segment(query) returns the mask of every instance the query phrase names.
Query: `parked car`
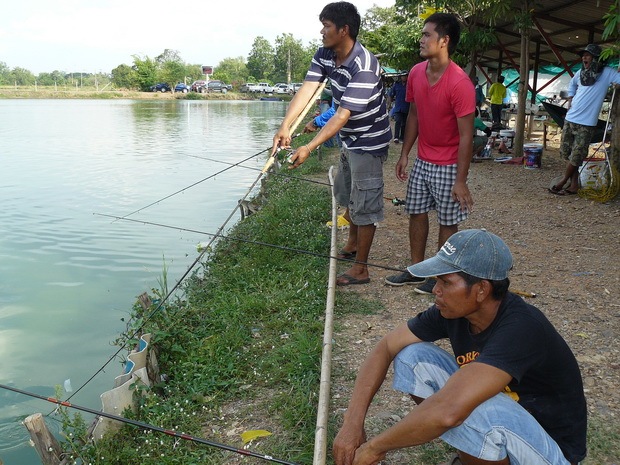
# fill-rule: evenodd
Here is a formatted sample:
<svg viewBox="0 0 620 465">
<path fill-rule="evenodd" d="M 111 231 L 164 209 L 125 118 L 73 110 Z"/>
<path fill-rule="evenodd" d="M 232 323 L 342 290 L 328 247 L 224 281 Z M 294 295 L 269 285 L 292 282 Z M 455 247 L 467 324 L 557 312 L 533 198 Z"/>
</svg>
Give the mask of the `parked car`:
<svg viewBox="0 0 620 465">
<path fill-rule="evenodd" d="M 178 83 L 175 87 L 174 91 L 177 92 L 187 93 L 190 91 L 190 87 L 183 83 Z"/>
<path fill-rule="evenodd" d="M 295 93 L 300 89 L 303 83 L 293 83 L 291 84 L 292 90 L 292 92 Z"/>
<path fill-rule="evenodd" d="M 260 83 L 248 83 L 240 87 L 242 92 L 262 93 L 266 94 L 274 92 L 274 88 L 264 81 Z"/>
<path fill-rule="evenodd" d="M 151 92 L 161 92 L 163 93 L 171 91 L 171 90 L 170 86 L 166 83 L 157 83 L 157 84 L 150 87 Z"/>
<path fill-rule="evenodd" d="M 207 87 L 208 91 L 211 92 L 218 92 L 225 93 L 229 90 L 232 90 L 232 86 L 226 84 L 220 80 L 213 80 L 208 82 Z"/>
<path fill-rule="evenodd" d="M 274 91 L 273 92 L 277 94 L 287 94 L 292 93 L 291 87 L 288 84 L 284 83 L 278 83 L 273 86 Z"/>
<path fill-rule="evenodd" d="M 269 83 L 263 82 L 259 82 L 258 84 L 257 82 L 258 92 L 262 92 L 266 94 L 275 92 L 274 91 L 274 89 Z"/>
<path fill-rule="evenodd" d="M 190 87 L 190 91 L 195 92 L 202 93 L 208 91 L 206 90 L 207 86 L 207 82 L 203 80 L 195 80 Z"/>
</svg>

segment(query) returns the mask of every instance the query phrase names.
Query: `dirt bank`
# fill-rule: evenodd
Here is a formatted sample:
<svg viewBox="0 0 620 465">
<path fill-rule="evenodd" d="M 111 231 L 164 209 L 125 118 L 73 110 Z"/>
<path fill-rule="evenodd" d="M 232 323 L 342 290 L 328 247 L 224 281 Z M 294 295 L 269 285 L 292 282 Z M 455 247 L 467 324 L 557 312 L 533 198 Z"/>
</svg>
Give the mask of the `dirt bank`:
<svg viewBox="0 0 620 465">
<path fill-rule="evenodd" d="M 541 169 L 526 169 L 522 166 L 501 164 L 491 161 L 471 164 L 469 183 L 475 202 L 474 211 L 460 228 L 485 228 L 503 238 L 511 249 L 516 261 L 511 276 L 511 288 L 533 293 L 537 296 L 528 300 L 544 312 L 571 346 L 581 366 L 590 413 L 617 422 L 620 408 L 616 387 L 620 384 L 620 262 L 620 196 L 604 205 L 574 196 L 555 196 L 547 192 L 548 185 L 564 170 L 564 161 L 559 158 L 557 141 L 543 153 Z M 349 398 L 353 381 L 348 373 L 357 369 L 365 356 L 385 332 L 432 304 L 432 298 L 414 293 L 412 286 L 396 288 L 385 285 L 383 279 L 394 272 L 376 268 L 371 270 L 371 281 L 368 285 L 340 288 L 338 292 L 351 292 L 366 295 L 383 303 L 384 311 L 361 318 L 356 315 L 339 318 L 334 355 L 333 406 L 335 415 L 341 415 Z M 407 233 L 407 217 L 399 208 L 386 203 L 386 219 L 378 228 L 369 261 L 390 266 L 404 267 L 410 263 Z M 370 413 L 368 434 L 373 434 L 392 424 L 412 408 L 412 402 L 401 394 L 395 393 L 386 382 Z M 401 149 L 393 144 L 385 171 L 385 197 L 405 197 L 405 185 L 396 180 L 393 170 Z M 427 256 L 433 255 L 438 247 L 436 218 L 432 215 Z M 400 451 L 390 455 L 384 464 L 409 463 L 404 460 L 413 458 L 408 451 Z M 344 231 L 340 236 L 341 242 L 347 237 Z"/>
</svg>

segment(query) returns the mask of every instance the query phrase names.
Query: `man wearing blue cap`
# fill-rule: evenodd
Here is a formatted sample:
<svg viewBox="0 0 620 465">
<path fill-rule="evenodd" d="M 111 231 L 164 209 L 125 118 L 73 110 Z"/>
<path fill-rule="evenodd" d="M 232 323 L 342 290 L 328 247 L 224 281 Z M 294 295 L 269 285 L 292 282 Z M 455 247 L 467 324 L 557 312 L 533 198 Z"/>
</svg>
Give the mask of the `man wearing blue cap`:
<svg viewBox="0 0 620 465">
<path fill-rule="evenodd" d="M 436 256 L 407 268 L 414 276 L 438 278 L 433 290 L 435 304 L 384 336 L 367 358 L 360 369 L 344 420 L 333 446 L 335 465 L 371 465 L 383 460 L 388 451 L 422 444 L 440 438 L 458 450 L 450 465 L 511 464 L 576 464 L 586 456 L 587 411 L 580 371 L 574 355 L 564 340 L 540 310 L 508 291 L 509 285 L 508 273 L 512 266 L 512 256 L 507 246 L 499 237 L 484 230 L 471 229 L 457 232 L 446 241 Z M 398 423 L 373 438 L 367 439 L 364 424 L 368 408 L 383 382 L 392 361 L 394 366 L 393 388 L 411 395 L 418 405 Z M 440 339 L 450 339 L 453 355 L 432 343 Z"/>
</svg>

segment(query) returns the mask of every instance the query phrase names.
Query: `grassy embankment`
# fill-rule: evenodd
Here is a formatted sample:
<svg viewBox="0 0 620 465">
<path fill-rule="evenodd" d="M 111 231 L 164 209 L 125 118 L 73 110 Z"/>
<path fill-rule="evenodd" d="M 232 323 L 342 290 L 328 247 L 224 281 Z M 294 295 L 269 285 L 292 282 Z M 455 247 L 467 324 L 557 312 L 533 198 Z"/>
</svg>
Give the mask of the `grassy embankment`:
<svg viewBox="0 0 620 465">
<path fill-rule="evenodd" d="M 152 308 L 145 311 L 137 304 L 121 342 L 137 328 L 152 333 L 161 371 L 169 380 L 152 388 L 135 387 L 141 409 L 133 417 L 144 422 L 241 448 L 240 432 L 264 428 L 274 434 L 250 443 L 250 449 L 298 464 L 312 464 L 328 266 L 330 231 L 323 225 L 331 216 L 329 191 L 326 186 L 279 176 L 268 176 L 264 190 L 268 200 L 260 211 L 237 224 L 227 236 L 243 240 L 221 239 L 198 270 L 185 282 L 182 293 L 151 316 Z M 128 426 L 119 434 L 84 448 L 79 440 L 86 435 L 85 424 L 73 416 L 64 426 L 74 434 L 64 443 L 74 458 L 93 465 L 135 465 L 267 463 L 259 460 Z M 620 436 L 612 425 L 597 417 L 590 419 L 588 464 L 613 464 Z M 336 314 L 342 316 L 352 312 L 362 314 L 381 310 L 380 304 L 355 293 L 338 293 Z M 313 157 L 291 175 L 325 180 L 327 167 L 335 162 L 336 150 L 325 152 L 323 161 Z M 447 455 L 444 446 L 434 443 L 416 452 L 416 463 L 431 464 L 440 462 Z M 155 299 L 167 293 L 164 276 L 152 294 Z M 312 252 L 317 256 L 266 246 L 258 243 L 277 245 Z M 329 427 L 330 443 L 336 428 L 333 418 Z M 309 135 L 296 139 L 296 145 L 306 144 Z"/>
<path fill-rule="evenodd" d="M 220 240 L 207 260 L 185 284 L 184 293 L 145 321 L 152 309 L 144 311 L 137 304 L 125 337 L 138 327 L 153 334 L 161 371 L 167 375 L 169 381 L 151 389 L 139 388 L 141 409 L 135 416 L 139 420 L 238 447 L 242 446 L 239 434 L 244 430 L 265 429 L 274 434 L 251 445 L 262 453 L 299 463 L 312 462 L 328 269 L 330 231 L 324 224 L 331 216 L 330 190 L 326 185 L 272 175 L 267 177 L 264 190 L 268 200 L 260 211 L 239 222 L 228 235 L 245 241 Z M 152 464 L 233 463 L 238 457 L 234 454 L 126 426 L 121 434 L 87 448 L 75 447 L 73 455 L 80 454 L 85 464 Z M 325 173 L 328 162 L 312 158 L 294 176 L 314 176 L 327 183 Z M 339 296 L 339 311 L 366 311 L 370 306 L 346 304 L 347 296 Z M 253 241 L 308 251 L 314 255 L 259 245 Z M 154 298 L 165 294 L 165 289 L 153 290 Z M 79 427 L 73 437 L 80 437 L 85 432 Z M 335 154 L 327 153 L 325 158 L 332 162 Z"/>
</svg>

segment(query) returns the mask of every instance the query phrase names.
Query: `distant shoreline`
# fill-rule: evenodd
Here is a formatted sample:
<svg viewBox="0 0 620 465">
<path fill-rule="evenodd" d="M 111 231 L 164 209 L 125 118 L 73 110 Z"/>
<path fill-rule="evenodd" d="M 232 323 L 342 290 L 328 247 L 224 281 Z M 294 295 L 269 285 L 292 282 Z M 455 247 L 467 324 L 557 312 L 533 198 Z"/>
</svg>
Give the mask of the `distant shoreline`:
<svg viewBox="0 0 620 465">
<path fill-rule="evenodd" d="M 225 94 L 218 93 L 198 94 L 190 93 L 190 94 L 166 92 L 147 92 L 120 90 L 105 90 L 99 91 L 94 88 L 82 88 L 75 90 L 57 90 L 47 87 L 39 87 L 35 89 L 32 85 L 24 88 L 15 88 L 11 86 L 0 86 L 0 99 L 109 99 L 138 99 L 165 100 L 178 99 L 211 100 L 253 100 L 257 96 L 250 96 L 246 94 L 234 92 L 229 92 Z M 188 99 L 188 95 L 193 96 Z"/>
</svg>

